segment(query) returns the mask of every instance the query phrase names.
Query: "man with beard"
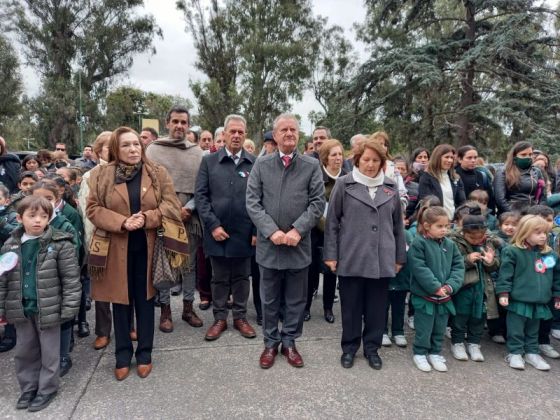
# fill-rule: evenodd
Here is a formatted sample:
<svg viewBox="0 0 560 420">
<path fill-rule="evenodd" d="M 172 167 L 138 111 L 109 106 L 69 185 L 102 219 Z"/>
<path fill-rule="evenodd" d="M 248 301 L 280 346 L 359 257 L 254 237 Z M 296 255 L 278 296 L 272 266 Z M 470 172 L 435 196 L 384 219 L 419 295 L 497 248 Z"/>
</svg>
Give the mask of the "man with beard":
<svg viewBox="0 0 560 420">
<path fill-rule="evenodd" d="M 190 115 L 186 108 L 179 106 L 173 106 L 166 116 L 166 125 L 169 131 L 169 137 L 157 140 L 150 144 L 146 151 L 147 157 L 165 167 L 172 178 L 177 196 L 182 205 L 181 216 L 187 230 L 189 243 L 189 265 L 182 271 L 183 308 L 182 319 L 194 327 L 200 327 L 204 324 L 194 311 L 193 307 L 195 284 L 195 274 L 196 251 L 202 235 L 201 225 L 198 216 L 195 211 L 194 196 L 196 178 L 202 158 L 202 149 L 186 140 L 186 135 L 189 130 Z M 170 291 L 166 290 L 159 293 L 159 300 L 161 308 L 160 327 L 161 332 L 173 332 L 170 302 Z"/>
</svg>

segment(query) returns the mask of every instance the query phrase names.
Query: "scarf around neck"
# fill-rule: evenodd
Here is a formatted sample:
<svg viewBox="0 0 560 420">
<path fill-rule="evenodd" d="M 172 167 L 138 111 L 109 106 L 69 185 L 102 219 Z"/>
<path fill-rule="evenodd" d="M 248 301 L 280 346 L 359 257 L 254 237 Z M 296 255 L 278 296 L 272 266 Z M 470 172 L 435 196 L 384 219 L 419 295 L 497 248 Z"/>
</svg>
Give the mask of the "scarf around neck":
<svg viewBox="0 0 560 420">
<path fill-rule="evenodd" d="M 115 180 L 116 184 L 119 184 L 127 182 L 133 179 L 138 173 L 142 167 L 142 160 L 136 164 L 132 165 L 122 162 L 118 162 L 116 166 L 115 176 Z"/>
<path fill-rule="evenodd" d="M 373 201 L 377 188 L 383 184 L 385 175 L 383 170 L 380 169 L 377 175 L 373 178 L 365 175 L 359 171 L 358 167 L 354 167 L 352 171 L 352 175 L 355 181 L 360 184 L 365 185 L 368 189 L 369 194 Z"/>
</svg>

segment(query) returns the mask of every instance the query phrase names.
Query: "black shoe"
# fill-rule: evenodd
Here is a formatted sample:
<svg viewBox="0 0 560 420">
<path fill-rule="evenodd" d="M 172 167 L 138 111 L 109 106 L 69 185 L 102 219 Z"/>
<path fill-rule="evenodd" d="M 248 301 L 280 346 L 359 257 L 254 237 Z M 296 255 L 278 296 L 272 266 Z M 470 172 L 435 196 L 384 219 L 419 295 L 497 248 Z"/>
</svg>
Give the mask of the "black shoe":
<svg viewBox="0 0 560 420">
<path fill-rule="evenodd" d="M 335 322 L 335 317 L 332 310 L 330 309 L 325 309 L 324 312 L 324 317 L 327 322 L 332 324 L 333 323 Z"/>
<path fill-rule="evenodd" d="M 8 337 L 4 337 L 0 342 L 0 352 L 5 352 L 9 351 L 15 347 L 17 341 L 15 337 L 14 338 Z"/>
<path fill-rule="evenodd" d="M 22 393 L 19 398 L 16 404 L 16 409 L 20 410 L 23 409 L 27 409 L 29 406 L 31 401 L 35 398 L 37 394 L 36 390 L 32 391 L 30 391 Z"/>
<path fill-rule="evenodd" d="M 340 360 L 341 362 L 342 367 L 347 369 L 352 367 L 354 362 L 354 354 L 344 353 L 343 353 Z"/>
<path fill-rule="evenodd" d="M 70 370 L 72 367 L 72 361 L 70 357 L 61 357 L 60 362 L 60 369 L 59 376 L 62 377 L 66 375 Z"/>
<path fill-rule="evenodd" d="M 212 302 L 208 301 L 205 301 L 203 302 L 201 301 L 198 306 L 199 306 L 199 309 L 204 310 L 210 309 L 209 308 Z"/>
<path fill-rule="evenodd" d="M 54 393 L 44 395 L 42 394 L 37 394 L 35 398 L 30 402 L 29 406 L 28 411 L 33 412 L 41 411 L 49 405 L 57 394 L 56 390 Z"/>
<path fill-rule="evenodd" d="M 88 322 L 80 322 L 78 326 L 78 334 L 77 332 L 78 337 L 82 338 L 87 337 L 90 335 L 90 331 Z"/>
<path fill-rule="evenodd" d="M 304 313 L 304 321 L 308 322 L 311 318 L 310 311 L 307 311 L 307 309 Z"/>
<path fill-rule="evenodd" d="M 261 315 L 257 315 L 257 317 L 256 321 L 257 325 L 262 326 L 263 320 Z"/>
<path fill-rule="evenodd" d="M 380 370 L 382 367 L 382 361 L 380 357 L 377 353 L 376 353 L 365 356 L 367 359 L 370 367 L 376 370 Z"/>
<path fill-rule="evenodd" d="M 173 296 L 179 296 L 181 292 L 182 291 L 172 291 L 171 294 Z"/>
<path fill-rule="evenodd" d="M 91 297 L 86 297 L 85 306 L 86 311 L 90 311 L 92 306 L 92 302 Z"/>
</svg>

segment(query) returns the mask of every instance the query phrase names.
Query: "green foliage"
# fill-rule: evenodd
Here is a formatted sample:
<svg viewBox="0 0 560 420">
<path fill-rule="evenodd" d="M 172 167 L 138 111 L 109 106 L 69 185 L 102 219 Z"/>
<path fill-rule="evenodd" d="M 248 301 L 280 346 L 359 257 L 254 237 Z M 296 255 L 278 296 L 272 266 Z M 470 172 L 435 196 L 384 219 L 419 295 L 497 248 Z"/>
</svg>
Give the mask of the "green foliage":
<svg viewBox="0 0 560 420">
<path fill-rule="evenodd" d="M 5 129 L 5 125 L 12 118 L 18 115 L 21 109 L 20 98 L 22 91 L 22 83 L 19 68 L 19 63 L 15 52 L 10 42 L 2 35 L 0 35 L 0 129 Z"/>
</svg>

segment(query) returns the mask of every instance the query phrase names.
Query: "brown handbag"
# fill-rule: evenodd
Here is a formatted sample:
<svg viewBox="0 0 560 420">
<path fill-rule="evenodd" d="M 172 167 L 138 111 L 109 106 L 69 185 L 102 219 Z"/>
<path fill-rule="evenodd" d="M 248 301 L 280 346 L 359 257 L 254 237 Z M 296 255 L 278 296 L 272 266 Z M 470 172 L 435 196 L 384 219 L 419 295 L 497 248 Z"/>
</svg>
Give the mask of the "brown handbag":
<svg viewBox="0 0 560 420">
<path fill-rule="evenodd" d="M 157 229 L 152 262 L 152 279 L 154 288 L 161 291 L 163 290 L 167 290 L 175 285 L 179 282 L 179 273 L 177 269 L 172 268 L 170 261 L 166 254 L 164 247 L 164 233 L 163 226 Z"/>
</svg>

